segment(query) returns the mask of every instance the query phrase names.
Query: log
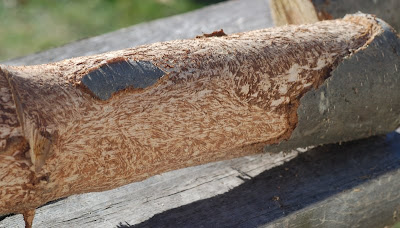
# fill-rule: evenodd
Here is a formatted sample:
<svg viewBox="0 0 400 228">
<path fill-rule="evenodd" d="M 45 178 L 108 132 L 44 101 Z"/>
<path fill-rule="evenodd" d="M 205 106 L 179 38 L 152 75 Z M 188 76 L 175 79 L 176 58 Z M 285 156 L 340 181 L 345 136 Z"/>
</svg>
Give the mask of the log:
<svg viewBox="0 0 400 228">
<path fill-rule="evenodd" d="M 394 61 L 399 61 L 398 56 L 391 48 L 398 44 L 397 38 L 385 24 L 367 16 L 349 16 L 342 20 L 321 22 L 314 25 L 293 26 L 218 37 L 204 37 L 192 40 L 166 42 L 95 56 L 72 59 L 52 64 L 27 67 L 1 66 L 2 84 L 2 105 L 2 143 L 0 170 L 4 174 L 0 180 L 1 192 L 0 213 L 18 212 L 26 213 L 48 201 L 73 194 L 109 189 L 169 170 L 260 152 L 264 145 L 279 142 L 290 137 L 297 123 L 297 111 L 300 97 L 305 97 L 311 89 L 324 83 L 330 72 L 347 57 L 368 49 L 369 43 L 390 49 Z M 380 131 L 391 131 L 398 126 L 398 104 L 396 95 L 393 102 L 381 108 L 383 114 L 393 112 L 396 118 L 387 120 Z M 385 74 L 389 81 L 398 79 L 397 69 Z M 376 60 L 377 56 L 367 56 L 364 64 Z M 381 123 L 369 123 L 368 127 Z M 321 143 L 316 139 L 313 145 Z"/>
</svg>

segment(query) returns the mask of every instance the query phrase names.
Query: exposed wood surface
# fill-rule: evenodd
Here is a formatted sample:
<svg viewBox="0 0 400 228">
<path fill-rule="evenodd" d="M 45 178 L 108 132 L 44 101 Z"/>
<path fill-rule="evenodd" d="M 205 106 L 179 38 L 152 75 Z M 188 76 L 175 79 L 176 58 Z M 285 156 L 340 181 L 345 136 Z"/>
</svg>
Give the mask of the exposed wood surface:
<svg viewBox="0 0 400 228">
<path fill-rule="evenodd" d="M 320 20 L 319 19 L 317 13 L 311 1 L 309 0 L 270 0 L 271 10 L 272 15 L 277 26 L 280 26 L 288 24 L 299 24 L 314 23 Z"/>
<path fill-rule="evenodd" d="M 384 134 L 400 125 L 400 94 L 398 89 L 400 85 L 398 65 L 400 65 L 400 41 L 397 34 L 384 22 L 378 19 L 385 31 L 368 44 L 369 47 L 358 51 L 338 64 L 330 73 L 330 77 L 318 88 L 307 93 L 300 100 L 300 105 L 297 112 L 299 121 L 290 139 L 281 143 L 277 146 L 268 146 L 265 151 L 280 151 L 298 147 L 304 147 L 313 144 L 317 137 L 320 144 L 347 141 L 379 134 Z"/>
<path fill-rule="evenodd" d="M 146 221 L 156 214 L 203 199 L 207 199 L 216 195 L 225 193 L 264 171 L 296 157 L 299 152 L 293 151 L 288 153 L 268 154 L 263 154 L 226 161 L 213 163 L 174 171 L 155 176 L 144 181 L 130 184 L 110 191 L 77 195 L 71 196 L 66 199 L 38 208 L 34 222 L 34 227 L 79 227 L 86 223 L 89 227 L 116 227 L 120 222 L 134 224 Z M 23 227 L 22 215 L 16 215 L 6 218 L 0 222 L 0 227 Z"/>
<path fill-rule="evenodd" d="M 134 224 L 143 221 L 153 215 L 177 206 L 186 204 L 218 194 L 223 193 L 226 189 L 233 188 L 243 182 L 239 179 L 247 179 L 247 173 L 236 167 L 254 167 L 249 160 L 258 164 L 254 175 L 270 167 L 272 158 L 263 159 L 263 157 L 272 155 L 257 155 L 234 160 L 180 170 L 157 176 L 142 182 L 132 184 L 109 192 L 99 193 L 93 193 L 69 197 L 69 198 L 39 209 L 38 218 L 34 223 L 39 227 L 49 227 L 60 226 L 70 227 L 72 223 L 80 226 L 87 225 L 95 227 L 101 226 L 108 227 L 124 221 Z M 395 144 L 397 140 L 374 141 L 375 147 L 364 142 L 373 154 L 374 150 L 379 154 L 378 146 L 386 146 L 398 152 L 398 148 Z M 0 227 L 15 227 L 22 226 L 22 219 L 18 216 L 12 216 L 0 221 Z M 164 194 L 150 188 L 156 182 L 157 188 L 166 190 L 164 197 L 160 197 L 150 206 L 146 199 Z M 253 226 L 254 219 L 258 220 L 260 225 L 276 219 L 265 219 L 264 215 L 251 219 L 250 215 L 248 222 L 240 223 L 249 226 Z M 256 200 L 246 202 L 246 206 L 240 208 L 240 213 L 247 212 L 246 208 L 255 206 L 262 202 L 256 196 Z M 63 52 L 62 48 L 44 54 L 41 61 L 47 57 L 49 61 L 55 57 L 51 53 L 57 55 L 57 50 Z M 110 207 L 118 196 L 121 202 L 128 204 L 122 207 Z M 214 172 L 223 172 L 228 169 L 231 175 L 227 175 L 227 179 L 220 175 L 213 175 Z M 221 219 L 215 211 L 219 206 L 213 208 L 205 207 L 203 208 L 215 214 L 217 219 Z M 126 200 L 132 197 L 146 203 L 133 203 L 128 205 L 130 201 Z M 388 179 L 395 180 L 397 173 L 387 173 Z M 364 150 L 362 155 L 373 165 L 374 160 L 368 160 L 369 154 Z M 172 217 L 179 216 L 180 212 L 173 209 L 170 213 Z M 244 194 L 248 193 L 250 189 L 238 189 L 237 192 Z M 261 185 L 260 190 L 261 194 L 265 194 L 268 189 Z M 348 147 L 335 147 L 332 153 L 339 151 Z M 55 217 L 53 226 L 48 220 L 51 215 Z M 371 181 L 373 188 L 378 186 L 376 181 Z M 330 188 L 326 185 L 321 185 L 321 190 Z M 393 208 L 386 205 L 380 204 L 384 209 Z M 118 41 L 119 37 L 114 34 L 113 41 Z M 92 211 L 81 217 L 83 211 Z M 353 164 L 345 164 L 346 168 L 353 167 Z M 350 147 L 348 151 L 356 151 L 355 147 Z M 128 190 L 140 189 L 132 194 Z M 176 221 L 170 221 L 172 226 L 177 225 Z M 349 207 L 350 212 L 359 210 Z M 295 204 L 299 204 L 303 201 L 295 200 Z M 231 171 L 232 162 L 236 166 Z M 222 216 L 226 219 L 232 218 L 226 215 Z M 371 158 L 375 159 L 377 155 L 372 154 Z M 133 210 L 139 210 L 140 212 L 131 213 Z M 221 187 L 222 191 L 213 191 Z M 325 202 L 317 197 L 317 201 Z M 208 179 L 203 184 L 202 179 Z M 387 194 L 392 194 L 391 188 Z M 146 223 L 155 225 L 160 223 Z M 241 177 L 236 179 L 235 174 Z M 61 219 L 69 216 L 70 219 Z M 362 158 L 358 153 L 357 158 Z M 290 183 L 291 179 L 284 182 Z M 256 190 L 255 186 L 249 187 Z M 336 197 L 334 192 L 331 197 Z M 396 204 L 396 200 L 391 201 Z M 131 208 L 132 204 L 136 208 Z M 228 213 L 229 208 L 225 208 Z M 67 215 L 67 211 L 72 213 Z M 200 218 L 204 221 L 208 219 Z M 392 168 L 396 170 L 397 166 Z M 294 217 L 286 217 L 290 219 Z M 310 221 L 306 219 L 302 221 Z M 142 205 L 149 205 L 148 207 Z"/>
<path fill-rule="evenodd" d="M 297 111 L 299 98 L 308 91 L 320 85 L 336 62 L 349 55 L 351 51 L 363 48 L 383 31 L 374 18 L 360 15 L 339 20 L 319 22 L 311 25 L 289 26 L 218 37 L 211 37 L 165 42 L 93 56 L 70 59 L 52 64 L 27 67 L 0 67 L 1 76 L 7 78 L 17 108 L 15 114 L 19 119 L 24 137 L 31 147 L 25 151 L 16 149 L 12 155 L 3 155 L 0 150 L 2 172 L 6 174 L 0 181 L 1 190 L 0 213 L 21 212 L 33 209 L 51 200 L 84 192 L 106 190 L 171 170 L 262 152 L 263 147 L 289 138 L 297 123 Z M 100 92 L 120 81 L 125 73 L 131 74 L 140 60 L 157 67 L 166 75 L 157 77 L 158 81 L 139 88 L 137 83 L 120 88 L 104 100 L 100 100 L 93 88 L 100 88 Z M 96 81 L 92 89 L 83 80 L 87 77 Z M 143 70 L 144 65 L 137 65 L 138 69 Z M 7 136 L 1 140 L 13 140 Z"/>
<path fill-rule="evenodd" d="M 298 151 L 276 155 L 263 154 L 188 168 L 158 175 L 141 182 L 133 183 L 110 191 L 75 195 L 37 209 L 33 227 L 66 227 L 216 227 L 382 227 L 399 221 L 400 201 L 399 189 L 400 177 L 400 134 L 394 132 L 386 136 L 370 138 L 338 145 L 327 145 L 312 149 L 297 156 Z M 11 227 L 20 228 L 24 227 L 22 215 L 14 215 L 0 221 L 0 227 L 5 228 Z"/>
</svg>

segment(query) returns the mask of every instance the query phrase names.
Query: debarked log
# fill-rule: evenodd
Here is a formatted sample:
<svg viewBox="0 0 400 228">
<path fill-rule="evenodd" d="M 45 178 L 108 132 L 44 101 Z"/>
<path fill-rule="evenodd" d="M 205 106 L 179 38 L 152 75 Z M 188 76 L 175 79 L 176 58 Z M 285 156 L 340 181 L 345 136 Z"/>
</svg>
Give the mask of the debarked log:
<svg viewBox="0 0 400 228">
<path fill-rule="evenodd" d="M 262 152 L 266 145 L 281 149 L 344 141 L 392 131 L 400 125 L 400 95 L 399 91 L 400 43 L 394 31 L 382 21 L 369 15 L 358 14 L 335 20 L 305 25 L 282 27 L 229 35 L 225 35 L 222 31 L 192 39 L 159 43 L 93 56 L 81 57 L 50 64 L 20 67 L 0 65 L 0 213 L 24 213 L 28 226 L 32 221 L 34 209 L 46 202 L 73 194 L 110 189 L 171 170 Z M 366 70 L 377 69 L 371 73 Z"/>
</svg>

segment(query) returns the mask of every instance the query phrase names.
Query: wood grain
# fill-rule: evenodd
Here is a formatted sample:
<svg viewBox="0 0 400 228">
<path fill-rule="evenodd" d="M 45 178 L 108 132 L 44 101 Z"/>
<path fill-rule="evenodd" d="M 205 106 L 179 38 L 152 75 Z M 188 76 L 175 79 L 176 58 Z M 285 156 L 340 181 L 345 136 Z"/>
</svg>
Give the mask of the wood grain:
<svg viewBox="0 0 400 228">
<path fill-rule="evenodd" d="M 288 24 L 297 24 L 314 23 L 320 20 L 312 2 L 308 0 L 270 0 L 270 3 L 272 15 L 277 26 L 280 26 Z"/>
<path fill-rule="evenodd" d="M 264 145 L 278 142 L 289 137 L 297 123 L 296 111 L 299 100 L 303 94 L 322 83 L 336 62 L 365 46 L 381 30 L 372 17 L 355 16 L 339 20 L 322 22 L 310 25 L 293 26 L 249 32 L 222 37 L 212 37 L 159 43 L 95 56 L 76 58 L 52 64 L 27 67 L 1 67 L 1 75 L 8 83 L 3 83 L 1 90 L 12 94 L 15 103 L 8 113 L 14 113 L 21 124 L 17 126 L 31 147 L 23 157 L 1 151 L 0 173 L 8 173 L 0 178 L 0 213 L 25 212 L 51 200 L 73 194 L 109 189 L 163 172 L 184 167 L 261 152 Z M 122 61 L 127 59 L 149 61 L 167 73 L 156 85 L 140 90 L 130 89 L 114 94 L 109 100 L 103 101 L 94 98 L 81 83 L 82 77 L 108 63 Z M 11 103 L 6 99 L 2 108 Z"/>
</svg>

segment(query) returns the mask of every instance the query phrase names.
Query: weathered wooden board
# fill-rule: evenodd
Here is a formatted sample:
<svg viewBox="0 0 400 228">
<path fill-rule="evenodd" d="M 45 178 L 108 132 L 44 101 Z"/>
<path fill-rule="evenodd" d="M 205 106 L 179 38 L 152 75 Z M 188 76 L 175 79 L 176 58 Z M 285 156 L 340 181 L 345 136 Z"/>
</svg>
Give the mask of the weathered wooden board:
<svg viewBox="0 0 400 228">
<path fill-rule="evenodd" d="M 280 154 L 271 155 L 265 154 L 185 169 L 159 175 L 142 182 L 128 185 L 111 191 L 74 196 L 40 208 L 33 227 L 115 227 L 119 224 L 123 227 L 140 224 L 136 227 L 178 226 L 185 227 L 217 225 L 251 227 L 274 223 L 278 227 L 290 224 L 297 226 L 317 225 L 334 226 L 338 225 L 348 226 L 360 224 L 367 221 L 369 227 L 380 226 L 393 222 L 399 210 L 399 197 L 397 192 L 400 175 L 399 170 L 399 144 L 400 138 L 396 132 L 384 138 L 377 137 L 343 145 L 334 145 L 321 147 L 299 157 L 283 166 L 272 168 L 294 158 L 298 152 L 293 151 L 284 156 Z M 247 17 L 254 16 L 251 20 L 243 19 L 247 24 L 242 24 L 244 27 L 259 23 L 265 19 L 250 9 L 262 11 L 267 6 L 265 1 L 233 1 L 209 8 L 220 7 L 231 13 L 235 6 L 239 7 L 237 12 L 247 12 Z M 53 61 L 61 54 L 66 54 L 67 46 L 24 59 L 27 64 L 37 63 L 29 61 Z M 23 227 L 22 218 L 18 215 L 4 218 L 0 222 L 0 227 Z M 117 44 L 109 50 L 124 48 L 124 46 L 118 47 L 121 36 L 117 32 L 106 38 Z M 76 44 L 76 50 L 98 42 L 95 37 Z M 86 49 L 88 55 L 100 50 L 94 44 L 92 52 Z M 16 64 L 23 64 L 23 58 L 9 63 Z M 200 13 L 204 16 L 206 9 L 185 15 Z M 236 18 L 237 15 L 226 14 L 224 18 Z M 167 21 L 162 27 L 171 28 Z M 372 217 L 362 220 L 355 220 L 364 218 L 365 214 Z M 219 24 L 217 20 L 206 23 Z M 68 57 L 75 56 L 73 51 Z M 163 24 L 162 20 L 154 22 Z M 216 29 L 225 28 L 220 27 L 216 24 Z M 345 213 L 341 213 L 341 209 L 345 209 Z M 215 11 L 222 16 L 221 11 Z M 144 26 L 142 30 L 147 31 Z"/>
<path fill-rule="evenodd" d="M 328 145 L 312 149 L 295 157 L 300 152 L 294 151 L 284 155 L 280 154 L 272 155 L 264 154 L 179 170 L 159 175 L 142 182 L 132 184 L 106 192 L 77 195 L 39 208 L 34 223 L 34 227 L 247 227 L 330 227 L 382 227 L 399 220 L 400 199 L 400 134 L 393 132 L 392 134 L 365 139 L 340 145 Z M 23 227 L 22 215 L 7 217 L 1 221 L 0 227 Z"/>
<path fill-rule="evenodd" d="M 391 24 L 398 32 L 400 29 L 400 15 L 399 11 L 400 7 L 400 1 L 396 0 L 350 0 L 352 1 L 344 0 L 311 0 L 315 7 L 319 15 L 323 18 L 338 18 L 342 17 L 347 14 L 355 13 L 359 11 L 366 13 L 373 14 Z"/>
<path fill-rule="evenodd" d="M 382 19 L 388 23 L 399 32 L 400 26 L 400 15 L 398 11 L 400 7 L 400 1 L 396 0 L 350 0 L 352 1 L 344 0 L 270 0 L 271 3 L 272 15 L 276 24 L 279 25 L 292 24 L 311 23 L 320 20 L 332 19 L 344 17 L 347 14 L 353 14 L 359 12 L 376 15 L 377 17 Z"/>
<path fill-rule="evenodd" d="M 193 38 L 204 33 L 209 33 L 217 30 L 224 29 L 225 33 L 229 34 L 238 32 L 255 30 L 274 26 L 269 7 L 269 0 L 253 0 L 249 1 L 243 0 L 234 0 L 214 5 L 191 12 L 145 23 L 87 39 L 82 40 L 56 48 L 35 54 L 3 62 L 1 64 L 18 65 L 31 65 L 52 62 L 79 56 L 91 55 L 116 50 L 157 42 L 179 39 Z"/>
<path fill-rule="evenodd" d="M 76 195 L 38 209 L 34 223 L 34 227 L 54 227 L 58 226 L 67 227 L 80 227 L 84 224 L 94 227 L 101 225 L 105 227 L 115 227 L 121 222 L 128 222 L 132 224 L 145 221 L 158 213 L 194 202 L 198 200 L 209 198 L 227 192 L 236 187 L 265 170 L 281 164 L 285 161 L 293 158 L 300 152 L 294 151 L 284 155 L 282 154 L 270 155 L 266 154 L 254 156 L 228 161 L 209 164 L 175 171 L 155 176 L 144 181 L 124 186 L 120 188 L 105 192 Z M 16 215 L 5 219 L 0 223 L 0 227 L 23 227 L 23 223 L 22 216 Z M 92 220 L 97 221 L 86 223 Z"/>
<path fill-rule="evenodd" d="M 313 149 L 284 164 L 251 177 L 241 185 L 224 194 L 196 202 L 160 213 L 142 223 L 132 222 L 119 227 L 257 227 L 383 227 L 399 219 L 397 215 L 400 209 L 400 178 L 400 135 L 394 133 L 384 137 L 376 137 L 348 143 L 341 145 L 327 145 Z"/>
</svg>

